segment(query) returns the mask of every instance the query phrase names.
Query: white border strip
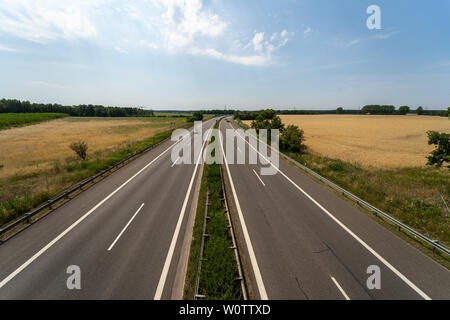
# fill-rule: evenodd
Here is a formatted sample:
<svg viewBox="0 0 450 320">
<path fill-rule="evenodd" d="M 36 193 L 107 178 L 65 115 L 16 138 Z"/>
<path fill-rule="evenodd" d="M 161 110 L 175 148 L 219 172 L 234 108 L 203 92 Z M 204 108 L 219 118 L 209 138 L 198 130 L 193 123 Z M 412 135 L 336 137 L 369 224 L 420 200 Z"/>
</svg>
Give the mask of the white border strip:
<svg viewBox="0 0 450 320">
<path fill-rule="evenodd" d="M 107 250 L 107 251 L 111 251 L 111 250 L 114 246 L 121 236 L 125 231 L 143 207 L 144 206 L 144 202 L 135 213 L 132 217 L 119 234 Z"/>
<path fill-rule="evenodd" d="M 345 298 L 347 300 L 352 300 L 349 297 L 337 281 L 334 277 L 331 277 L 332 280 L 341 293 Z"/>
</svg>

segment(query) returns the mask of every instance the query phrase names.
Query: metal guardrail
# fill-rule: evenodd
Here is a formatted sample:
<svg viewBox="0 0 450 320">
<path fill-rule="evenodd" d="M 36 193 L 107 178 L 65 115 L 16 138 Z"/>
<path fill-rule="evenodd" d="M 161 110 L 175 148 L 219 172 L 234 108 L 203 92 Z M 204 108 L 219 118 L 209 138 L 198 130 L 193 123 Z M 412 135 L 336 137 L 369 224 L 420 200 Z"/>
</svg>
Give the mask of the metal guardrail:
<svg viewBox="0 0 450 320">
<path fill-rule="evenodd" d="M 303 165 L 297 161 L 286 155 L 280 152 L 281 156 L 292 162 L 299 167 L 336 190 L 340 192 L 344 195 L 358 203 L 360 205 L 365 207 L 376 214 L 381 216 L 396 225 L 399 229 L 399 230 L 403 229 L 418 238 L 444 253 L 450 256 L 450 249 L 436 240 L 431 239 L 398 220 L 394 218 L 388 214 L 365 201 L 348 191 L 339 186 L 327 179 L 323 177 L 314 171 Z"/>
<path fill-rule="evenodd" d="M 281 152 L 281 151 L 274 149 L 270 146 L 266 144 L 272 150 L 279 153 L 283 157 L 318 179 L 344 195 L 358 203 L 360 205 L 367 208 L 368 210 L 373 212 L 377 215 L 379 215 L 397 226 L 400 232 L 401 229 L 405 230 L 416 237 L 420 239 L 434 248 L 450 256 L 450 248 L 439 242 L 439 240 L 435 240 L 431 239 L 405 224 L 360 198 L 348 191 L 325 178 L 311 169 L 302 164 Z"/>
<path fill-rule="evenodd" d="M 19 225 L 26 222 L 30 222 L 30 219 L 39 213 L 46 209 L 53 209 L 50 207 L 63 199 L 69 199 L 70 195 L 78 191 L 82 190 L 82 188 L 92 182 L 98 178 L 111 171 L 118 168 L 123 164 L 150 150 L 167 141 L 170 137 L 169 135 L 168 137 L 141 150 L 136 152 L 124 159 L 115 164 L 84 180 L 70 189 L 67 190 L 53 199 L 49 200 L 44 204 L 33 210 L 24 214 L 24 215 L 7 225 L 0 228 L 0 243 L 2 242 L 1 238 L 4 234 L 13 229 Z"/>
</svg>

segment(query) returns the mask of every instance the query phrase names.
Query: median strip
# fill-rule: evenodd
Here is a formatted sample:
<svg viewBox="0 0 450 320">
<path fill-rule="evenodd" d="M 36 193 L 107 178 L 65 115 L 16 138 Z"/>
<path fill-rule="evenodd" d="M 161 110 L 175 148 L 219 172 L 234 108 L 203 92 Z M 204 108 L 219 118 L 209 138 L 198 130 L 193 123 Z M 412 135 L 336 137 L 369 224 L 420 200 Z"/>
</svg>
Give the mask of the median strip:
<svg viewBox="0 0 450 320">
<path fill-rule="evenodd" d="M 228 214 L 228 209 L 222 181 L 222 175 L 220 165 L 216 164 L 205 164 L 202 180 L 194 228 L 184 292 L 184 299 L 228 300 L 239 300 L 246 299 L 246 295 L 243 277 L 239 267 L 239 258 L 231 224 Z"/>
</svg>

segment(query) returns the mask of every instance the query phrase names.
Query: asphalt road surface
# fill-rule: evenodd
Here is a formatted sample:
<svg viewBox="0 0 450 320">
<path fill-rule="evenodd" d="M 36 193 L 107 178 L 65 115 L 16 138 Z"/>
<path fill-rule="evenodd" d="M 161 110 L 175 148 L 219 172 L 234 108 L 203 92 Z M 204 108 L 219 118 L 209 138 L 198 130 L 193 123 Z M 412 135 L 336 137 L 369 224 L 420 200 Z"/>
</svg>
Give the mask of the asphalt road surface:
<svg viewBox="0 0 450 320">
<path fill-rule="evenodd" d="M 175 143 L 169 140 L 123 167 L 0 246 L 0 299 L 171 299 L 188 213 L 194 193 L 193 186 L 199 171 L 195 164 L 177 165 L 171 161 L 171 150 Z M 81 290 L 68 290 L 67 280 L 74 273 L 67 273 L 68 266 L 79 266 L 81 273 Z M 203 122 L 203 133 L 214 124 L 215 119 Z M 191 129 L 190 138 L 194 136 Z"/>
<path fill-rule="evenodd" d="M 280 159 L 279 169 L 275 175 L 261 175 L 260 168 L 271 165 L 227 164 L 227 173 L 232 180 L 233 197 L 239 216 L 239 230 L 245 246 L 245 253 L 251 269 L 251 284 L 259 298 L 280 299 L 450 299 L 450 272 L 446 269 L 383 227 L 350 204 L 285 161 Z M 367 282 L 373 271 L 370 266 L 380 267 L 380 289 L 367 287 Z M 244 146 L 235 143 L 234 155 L 244 152 L 247 158 L 250 149 L 257 152 L 238 136 Z M 234 128 L 232 122 L 221 121 L 220 128 L 223 135 L 223 148 L 227 154 L 225 130 Z M 370 284 L 375 283 L 371 277 Z"/>
</svg>

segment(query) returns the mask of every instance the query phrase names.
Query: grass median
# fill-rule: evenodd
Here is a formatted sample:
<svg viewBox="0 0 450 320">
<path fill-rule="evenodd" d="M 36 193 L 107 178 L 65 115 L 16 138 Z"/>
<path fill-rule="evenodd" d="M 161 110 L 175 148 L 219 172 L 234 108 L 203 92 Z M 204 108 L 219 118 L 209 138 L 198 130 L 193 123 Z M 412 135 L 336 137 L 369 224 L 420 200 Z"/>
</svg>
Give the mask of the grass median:
<svg viewBox="0 0 450 320">
<path fill-rule="evenodd" d="M 242 294 L 240 282 L 236 280 L 238 276 L 238 270 L 232 247 L 232 242 L 224 205 L 222 200 L 224 196 L 222 188 L 222 179 L 219 164 L 205 164 L 202 178 L 200 191 L 194 227 L 184 291 L 184 299 L 193 300 L 196 293 L 197 276 L 200 277 L 198 294 L 204 296 L 208 300 L 242 300 Z M 201 247 L 203 235 L 203 229 L 206 209 L 208 217 L 206 224 L 206 232 L 207 236 L 205 239 L 200 275 L 198 275 L 198 268 L 201 255 Z M 207 193 L 209 193 L 208 201 L 209 203 L 206 208 Z"/>
</svg>

